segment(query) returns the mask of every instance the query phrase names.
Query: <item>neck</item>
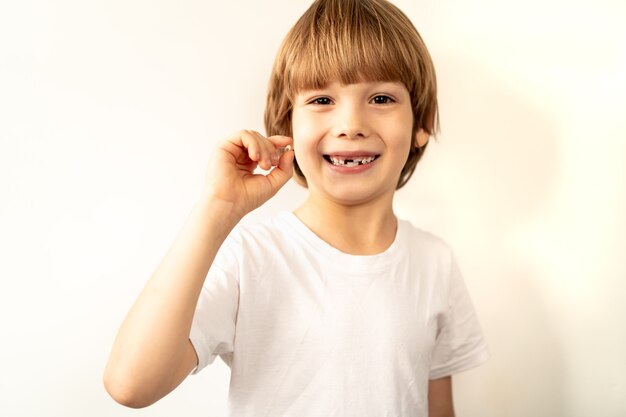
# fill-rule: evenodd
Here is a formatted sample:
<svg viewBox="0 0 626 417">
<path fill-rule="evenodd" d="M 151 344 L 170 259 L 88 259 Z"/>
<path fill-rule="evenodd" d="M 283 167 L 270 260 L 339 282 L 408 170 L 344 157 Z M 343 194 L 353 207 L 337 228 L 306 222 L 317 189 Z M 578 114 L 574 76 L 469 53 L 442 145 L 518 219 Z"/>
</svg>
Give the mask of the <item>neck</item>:
<svg viewBox="0 0 626 417">
<path fill-rule="evenodd" d="M 332 201 L 314 198 L 311 194 L 303 205 L 293 212 L 300 220 L 320 238 L 339 250 L 346 253 L 356 255 L 371 255 L 383 252 L 392 244 L 396 236 L 397 220 L 393 212 L 391 197 L 385 201 L 379 201 L 353 206 L 348 206 Z"/>
</svg>

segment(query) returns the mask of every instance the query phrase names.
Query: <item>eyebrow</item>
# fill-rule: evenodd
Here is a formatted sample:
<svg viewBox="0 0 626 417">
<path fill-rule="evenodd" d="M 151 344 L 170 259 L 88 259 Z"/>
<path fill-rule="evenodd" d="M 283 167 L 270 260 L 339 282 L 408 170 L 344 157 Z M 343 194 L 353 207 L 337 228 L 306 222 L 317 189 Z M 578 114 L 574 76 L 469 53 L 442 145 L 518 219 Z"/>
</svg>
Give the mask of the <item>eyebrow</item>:
<svg viewBox="0 0 626 417">
<path fill-rule="evenodd" d="M 384 93 L 386 89 L 393 90 L 389 92 L 397 96 L 400 94 L 402 89 L 407 87 L 400 81 L 364 81 L 356 84 L 368 84 L 368 89 L 376 90 L 380 89 L 379 93 Z M 329 91 L 334 83 L 328 83 L 324 86 L 319 88 L 305 89 L 301 89 L 294 98 L 294 103 L 301 101 L 305 101 L 313 97 L 318 94 L 328 94 Z M 339 83 L 340 87 L 345 87 L 345 85 Z"/>
<path fill-rule="evenodd" d="M 374 88 L 396 88 L 401 89 L 405 85 L 401 82 L 382 81 L 378 82 L 369 82 L 357 83 L 360 84 L 370 84 Z M 305 89 L 301 89 L 297 94 L 298 95 L 307 94 L 313 92 L 321 92 L 329 90 L 332 83 L 330 83 L 325 86 L 318 88 Z M 345 87 L 345 85 L 340 85 L 341 87 Z"/>
</svg>

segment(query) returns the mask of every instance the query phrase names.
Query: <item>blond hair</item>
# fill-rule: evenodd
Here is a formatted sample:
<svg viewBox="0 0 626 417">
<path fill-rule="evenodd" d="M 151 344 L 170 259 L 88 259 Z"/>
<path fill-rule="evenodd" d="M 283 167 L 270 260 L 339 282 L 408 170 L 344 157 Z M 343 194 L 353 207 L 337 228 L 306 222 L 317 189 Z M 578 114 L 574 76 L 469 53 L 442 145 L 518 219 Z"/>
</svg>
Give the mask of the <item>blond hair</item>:
<svg viewBox="0 0 626 417">
<path fill-rule="evenodd" d="M 270 78 L 265 113 L 265 125 L 268 135 L 292 135 L 291 117 L 294 99 L 299 91 L 324 88 L 330 81 L 338 81 L 345 85 L 359 82 L 378 81 L 402 82 L 410 94 L 413 113 L 413 136 L 420 128 L 432 136 L 438 129 L 438 113 L 435 71 L 430 55 L 421 37 L 406 15 L 390 2 L 383 0 L 316 0 L 288 32 L 278 52 Z M 410 178 L 425 149 L 426 145 L 421 147 L 413 146 L 398 180 L 397 188 L 402 187 Z M 294 169 L 298 183 L 306 186 L 306 180 L 295 160 Z"/>
</svg>

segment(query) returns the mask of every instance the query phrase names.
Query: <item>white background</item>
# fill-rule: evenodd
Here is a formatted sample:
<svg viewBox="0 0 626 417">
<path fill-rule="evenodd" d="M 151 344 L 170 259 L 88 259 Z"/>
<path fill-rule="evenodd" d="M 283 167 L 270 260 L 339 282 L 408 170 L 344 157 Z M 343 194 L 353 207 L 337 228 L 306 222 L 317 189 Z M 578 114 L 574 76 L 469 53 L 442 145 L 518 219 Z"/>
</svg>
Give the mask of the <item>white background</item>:
<svg viewBox="0 0 626 417">
<path fill-rule="evenodd" d="M 116 405 L 105 392 L 100 379 L 114 336 L 129 307 L 173 241 L 200 192 L 210 149 L 224 135 L 242 128 L 261 130 L 268 74 L 280 41 L 310 2 L 289 0 L 216 2 L 134 1 L 4 1 L 0 3 L 0 416 L 225 416 L 229 369 L 219 360 L 154 406 L 138 411 Z M 493 355 L 487 365 L 454 377 L 457 416 L 508 417 L 616 417 L 626 415 L 626 35 L 626 2 L 617 0 L 433 1 L 397 0 L 396 4 L 412 19 L 428 45 L 438 72 L 442 134 L 432 142 L 410 183 L 396 195 L 397 214 L 446 239 L 456 252 Z M 306 193 L 292 182 L 275 199 L 248 217 L 252 222 L 279 210 L 296 208 Z"/>
</svg>

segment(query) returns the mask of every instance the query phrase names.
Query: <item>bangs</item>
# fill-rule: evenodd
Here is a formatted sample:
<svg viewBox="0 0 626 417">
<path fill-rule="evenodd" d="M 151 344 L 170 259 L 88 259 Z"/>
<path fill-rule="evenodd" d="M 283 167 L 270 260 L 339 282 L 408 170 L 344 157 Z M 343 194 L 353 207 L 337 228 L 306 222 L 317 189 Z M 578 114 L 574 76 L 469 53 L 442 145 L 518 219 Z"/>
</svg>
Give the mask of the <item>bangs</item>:
<svg viewBox="0 0 626 417">
<path fill-rule="evenodd" d="M 376 10 L 375 5 L 368 3 L 369 7 L 358 6 L 358 1 L 341 1 L 321 3 L 318 8 L 311 8 L 302 18 L 304 24 L 295 26 L 299 29 L 292 32 L 291 47 L 285 58 L 287 93 L 293 98 L 299 91 L 322 88 L 334 80 L 346 85 L 359 82 L 378 81 L 402 82 L 410 91 L 414 88 L 414 80 L 421 78 L 418 56 L 414 52 L 420 47 L 410 40 L 415 35 L 419 36 L 412 25 L 407 26 L 403 20 L 389 14 L 389 10 Z M 407 37 L 407 29 L 411 35 Z"/>
</svg>

